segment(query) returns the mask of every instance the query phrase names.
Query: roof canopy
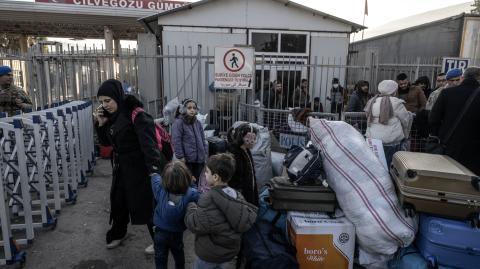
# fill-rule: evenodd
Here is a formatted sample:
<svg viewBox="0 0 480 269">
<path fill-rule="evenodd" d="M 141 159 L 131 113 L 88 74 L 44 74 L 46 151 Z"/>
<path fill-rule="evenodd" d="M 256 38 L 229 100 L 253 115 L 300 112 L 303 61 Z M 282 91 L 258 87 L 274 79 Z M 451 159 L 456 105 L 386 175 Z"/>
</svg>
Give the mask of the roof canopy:
<svg viewBox="0 0 480 269">
<path fill-rule="evenodd" d="M 146 16 L 157 13 L 155 10 L 105 7 L 97 7 L 66 4 L 60 4 L 40 3 L 17 1 L 2 1 L 0 4 L 0 33 L 19 34 L 38 36 L 48 36 L 82 38 L 104 38 L 104 26 L 108 26 L 114 33 L 115 38 L 124 39 L 136 39 L 138 33 L 146 32 L 136 19 Z"/>
</svg>

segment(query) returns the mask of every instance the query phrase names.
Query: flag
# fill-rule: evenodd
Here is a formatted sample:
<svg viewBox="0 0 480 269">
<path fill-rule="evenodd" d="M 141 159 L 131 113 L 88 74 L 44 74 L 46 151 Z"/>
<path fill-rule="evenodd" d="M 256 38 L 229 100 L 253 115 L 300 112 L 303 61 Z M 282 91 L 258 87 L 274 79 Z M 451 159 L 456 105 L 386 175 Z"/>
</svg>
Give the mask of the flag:
<svg viewBox="0 0 480 269">
<path fill-rule="evenodd" d="M 364 15 L 367 15 L 368 17 L 368 4 L 367 0 L 365 0 Z"/>
</svg>

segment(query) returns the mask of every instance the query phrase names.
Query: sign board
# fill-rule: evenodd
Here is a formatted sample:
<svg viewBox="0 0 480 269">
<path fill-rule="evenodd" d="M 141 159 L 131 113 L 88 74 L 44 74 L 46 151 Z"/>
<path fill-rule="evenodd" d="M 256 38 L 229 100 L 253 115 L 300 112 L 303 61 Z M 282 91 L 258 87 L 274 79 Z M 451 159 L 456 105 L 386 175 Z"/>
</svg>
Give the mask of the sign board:
<svg viewBox="0 0 480 269">
<path fill-rule="evenodd" d="M 289 149 L 292 147 L 291 146 L 295 145 L 304 147 L 306 143 L 306 139 L 305 136 L 293 135 L 292 134 L 280 133 L 279 140 L 280 147 L 287 149 Z"/>
<path fill-rule="evenodd" d="M 219 47 L 215 47 L 214 83 L 214 87 L 222 89 L 253 89 L 254 81 L 253 82 L 255 69 L 254 62 L 254 47 L 233 47 L 229 48 Z"/>
<path fill-rule="evenodd" d="M 462 72 L 469 66 L 470 60 L 469 58 L 456 58 L 444 57 L 443 60 L 442 67 L 442 71 L 443 73 L 447 73 L 450 69 L 454 69 L 457 68 L 462 69 Z"/>
<path fill-rule="evenodd" d="M 184 5 L 189 4 L 189 2 L 177 1 L 146 0 L 35 0 L 35 2 L 47 3 L 58 4 L 69 4 L 86 6 L 105 7 L 127 8 L 146 9 L 165 11 L 180 7 Z"/>
</svg>

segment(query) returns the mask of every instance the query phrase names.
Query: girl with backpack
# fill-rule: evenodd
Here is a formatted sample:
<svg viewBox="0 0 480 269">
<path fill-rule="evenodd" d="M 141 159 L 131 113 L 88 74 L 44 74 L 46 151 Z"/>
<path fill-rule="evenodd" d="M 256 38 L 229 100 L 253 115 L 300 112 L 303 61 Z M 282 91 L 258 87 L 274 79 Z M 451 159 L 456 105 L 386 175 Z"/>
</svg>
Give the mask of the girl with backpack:
<svg viewBox="0 0 480 269">
<path fill-rule="evenodd" d="M 177 110 L 175 120 L 172 127 L 172 139 L 175 156 L 177 159 L 184 162 L 198 182 L 199 179 L 208 155 L 208 145 L 206 141 L 202 125 L 196 117 L 198 110 L 197 103 L 192 99 L 186 98 L 180 105 Z"/>
<path fill-rule="evenodd" d="M 96 116 L 95 127 L 100 143 L 105 146 L 113 146 L 113 176 L 110 194 L 110 228 L 106 235 L 107 249 L 117 248 L 126 237 L 128 224 L 131 220 L 132 225 L 147 225 L 153 241 L 153 226 L 152 221 L 154 200 L 150 180 L 150 174 L 160 174 L 166 162 L 164 156 L 159 152 L 155 126 L 152 116 L 143 111 L 139 111 L 132 122 L 132 113 L 136 108 L 144 106 L 139 100 L 131 95 L 125 96 L 120 81 L 111 79 L 104 82 L 98 90 L 97 97 L 101 105 L 96 110 Z M 147 248 L 146 252 L 153 254 L 153 244 Z"/>
</svg>

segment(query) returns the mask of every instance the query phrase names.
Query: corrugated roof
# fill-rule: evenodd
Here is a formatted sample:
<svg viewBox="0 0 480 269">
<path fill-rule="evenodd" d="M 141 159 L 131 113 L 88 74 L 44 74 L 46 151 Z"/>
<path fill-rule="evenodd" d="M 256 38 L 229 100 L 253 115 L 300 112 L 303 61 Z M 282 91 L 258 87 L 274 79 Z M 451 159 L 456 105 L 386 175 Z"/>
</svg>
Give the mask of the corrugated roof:
<svg viewBox="0 0 480 269">
<path fill-rule="evenodd" d="M 308 11 L 320 16 L 352 26 L 352 32 L 355 32 L 366 28 L 366 27 L 350 21 L 343 19 L 306 6 L 300 4 L 292 1 L 286 0 L 271 0 L 282 3 L 286 6 L 291 6 Z M 147 25 L 152 22 L 157 21 L 159 16 L 164 16 L 175 13 L 194 8 L 195 7 L 207 4 L 216 0 L 204 0 L 192 3 L 191 3 L 178 8 L 167 11 L 157 14 L 149 16 L 144 17 L 138 20 Z"/>
<path fill-rule="evenodd" d="M 410 29 L 416 27 L 422 26 L 430 23 L 444 20 L 452 17 L 461 16 L 465 13 L 471 12 L 472 8 L 472 1 L 464 3 L 455 5 L 418 14 L 393 21 L 377 27 L 365 30 L 364 35 L 365 39 L 354 43 L 380 38 L 387 35 Z"/>
</svg>

